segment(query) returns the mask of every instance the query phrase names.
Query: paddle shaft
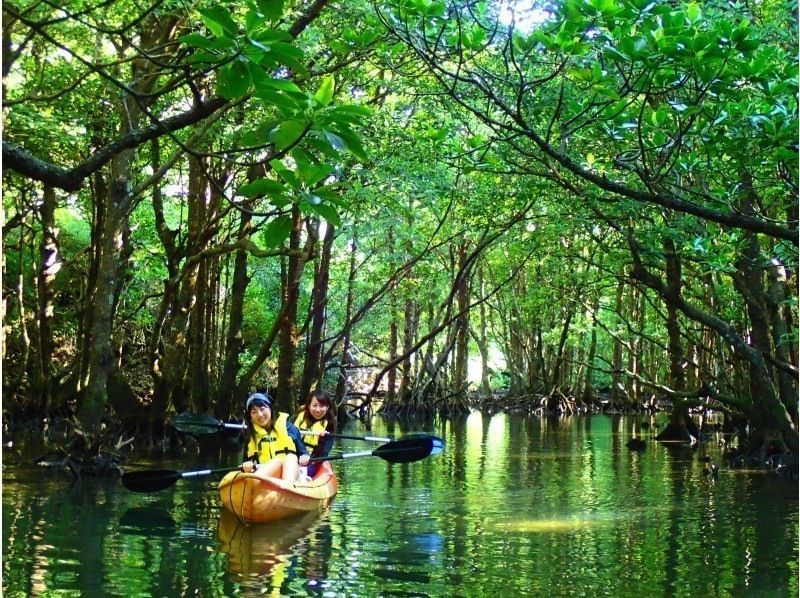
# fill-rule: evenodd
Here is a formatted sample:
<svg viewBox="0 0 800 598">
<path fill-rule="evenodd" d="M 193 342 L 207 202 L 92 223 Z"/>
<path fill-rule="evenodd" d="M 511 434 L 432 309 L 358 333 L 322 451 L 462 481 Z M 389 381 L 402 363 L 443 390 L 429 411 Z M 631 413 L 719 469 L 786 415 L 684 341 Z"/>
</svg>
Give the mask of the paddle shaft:
<svg viewBox="0 0 800 598">
<path fill-rule="evenodd" d="M 345 434 L 326 433 L 334 438 L 348 439 L 377 442 L 389 442 L 393 440 L 393 438 L 387 437 L 367 436 L 343 435 Z M 223 427 L 233 429 L 246 429 L 246 425 L 244 424 L 229 423 L 225 422 Z M 299 432 L 304 435 L 317 436 L 322 436 L 324 432 L 310 431 L 312 430 L 299 429 Z"/>
<path fill-rule="evenodd" d="M 433 436 L 421 435 L 417 437 L 412 437 L 386 443 L 371 451 L 365 451 L 311 458 L 309 462 L 340 460 L 361 457 L 377 456 L 391 463 L 407 463 L 423 459 L 432 454 L 437 454 L 443 450 L 445 441 Z M 213 469 L 209 468 L 182 472 L 171 470 L 147 470 L 122 474 L 121 480 L 124 486 L 130 490 L 138 492 L 150 492 L 160 490 L 170 486 L 180 479 L 193 478 L 223 472 L 239 471 L 241 467 Z"/>
<path fill-rule="evenodd" d="M 183 472 L 179 472 L 180 478 L 189 478 L 196 477 L 218 473 L 228 472 L 240 470 L 242 469 L 239 466 L 234 468 L 225 468 L 207 469 Z"/>
<path fill-rule="evenodd" d="M 362 451 L 360 452 L 348 453 L 336 455 L 329 455 L 325 457 L 318 457 L 310 458 L 309 462 L 312 463 L 324 461 L 337 460 L 347 459 L 352 458 L 358 457 L 373 456 L 381 456 L 378 454 L 376 454 L 372 451 Z"/>
<path fill-rule="evenodd" d="M 389 437 L 365 436 L 343 435 L 345 434 L 326 433 L 335 438 L 359 440 L 377 442 L 389 442 L 394 439 Z M 246 429 L 246 425 L 244 424 L 229 423 L 225 422 L 223 427 L 233 429 Z M 312 430 L 299 429 L 299 432 L 304 435 L 317 436 L 322 436 L 324 432 L 310 431 Z"/>
<path fill-rule="evenodd" d="M 193 426 L 198 426 L 208 428 L 210 434 L 225 429 L 230 429 L 243 430 L 247 428 L 244 423 L 236 423 L 224 422 L 220 420 L 214 420 L 209 416 L 199 416 L 197 420 L 189 423 Z M 328 434 L 335 438 L 349 439 L 376 442 L 390 442 L 394 438 L 386 437 L 345 435 L 343 434 Z M 300 429 L 301 434 L 308 435 L 321 436 L 323 432 L 317 432 L 308 430 Z M 188 422 L 177 422 L 179 430 L 182 424 Z"/>
</svg>

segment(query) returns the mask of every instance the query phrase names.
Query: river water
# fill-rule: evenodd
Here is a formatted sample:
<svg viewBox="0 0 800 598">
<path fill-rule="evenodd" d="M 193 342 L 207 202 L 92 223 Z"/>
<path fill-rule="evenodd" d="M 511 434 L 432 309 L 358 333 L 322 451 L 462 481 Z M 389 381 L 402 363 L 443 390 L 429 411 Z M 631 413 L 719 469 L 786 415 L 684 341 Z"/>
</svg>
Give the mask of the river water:
<svg viewBox="0 0 800 598">
<path fill-rule="evenodd" d="M 130 493 L 116 480 L 85 479 L 72 485 L 67 475 L 31 465 L 30 458 L 14 451 L 4 451 L 2 499 L 2 596 L 38 596 L 424 596 L 758 596 L 798 596 L 798 484 L 771 474 L 724 467 L 714 440 L 697 448 L 654 442 L 639 417 L 598 415 L 578 418 L 540 419 L 497 414 L 491 417 L 476 412 L 462 419 L 415 426 L 373 421 L 372 434 L 432 432 L 447 441 L 445 452 L 416 463 L 392 465 L 375 456 L 333 462 L 339 479 L 339 496 L 323 511 L 278 523 L 243 526 L 221 510 L 213 479 L 182 480 L 167 489 L 149 494 Z M 187 470 L 236 464 L 239 453 L 232 447 L 227 452 L 188 454 L 166 460 L 134 455 L 127 470 L 155 468 Z M 644 432 L 646 449 L 635 453 L 624 445 L 634 432 Z M 349 452 L 364 450 L 365 442 L 342 439 L 334 449 Z M 720 464 L 718 480 L 705 474 L 707 457 Z M 361 424 L 352 424 L 346 434 L 367 433 Z"/>
</svg>

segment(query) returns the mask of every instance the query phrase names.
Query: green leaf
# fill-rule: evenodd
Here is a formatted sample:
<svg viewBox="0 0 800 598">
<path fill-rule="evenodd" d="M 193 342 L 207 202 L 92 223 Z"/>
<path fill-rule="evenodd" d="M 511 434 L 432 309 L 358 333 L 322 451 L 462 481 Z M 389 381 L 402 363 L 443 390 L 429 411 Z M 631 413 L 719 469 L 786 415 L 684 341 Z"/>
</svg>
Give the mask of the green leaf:
<svg viewBox="0 0 800 598">
<path fill-rule="evenodd" d="M 326 136 L 325 132 L 315 131 L 311 131 L 304 141 L 307 144 L 326 156 L 335 159 L 339 159 L 339 153 L 336 149 L 332 147 Z"/>
<path fill-rule="evenodd" d="M 333 149 L 337 152 L 341 153 L 347 150 L 347 145 L 343 138 L 336 134 L 329 131 L 322 131 L 323 135 Z"/>
<path fill-rule="evenodd" d="M 361 124 L 367 118 L 372 117 L 372 112 L 368 107 L 355 105 L 339 105 L 330 107 L 325 114 L 329 122 L 333 122 L 349 124 Z"/>
<path fill-rule="evenodd" d="M 272 159 L 270 164 L 275 172 L 295 190 L 301 190 L 301 183 L 295 173 L 285 167 L 283 163 L 278 160 Z"/>
<path fill-rule="evenodd" d="M 343 205 L 338 186 L 338 182 L 333 184 L 320 186 L 313 190 L 313 193 L 330 203 L 337 205 Z"/>
<path fill-rule="evenodd" d="M 288 80 L 269 77 L 265 77 L 264 79 L 260 79 L 254 83 L 259 87 L 267 87 L 284 91 L 299 93 L 303 91 L 294 83 Z"/>
<path fill-rule="evenodd" d="M 241 186 L 238 190 L 239 194 L 251 199 L 268 195 L 276 194 L 280 195 L 287 191 L 283 184 L 278 181 L 262 178 Z"/>
<path fill-rule="evenodd" d="M 329 176 L 334 172 L 334 168 L 327 164 L 320 164 L 318 165 L 312 166 L 305 171 L 302 175 L 303 179 L 309 187 L 312 187 Z"/>
<path fill-rule="evenodd" d="M 686 9 L 686 14 L 688 22 L 691 24 L 697 23 L 701 19 L 702 13 L 700 5 L 695 3 L 691 3 Z"/>
<path fill-rule="evenodd" d="M 658 126 L 662 126 L 666 121 L 668 117 L 669 111 L 666 106 L 661 105 L 652 115 L 652 121 L 654 125 Z"/>
<path fill-rule="evenodd" d="M 288 215 L 282 215 L 269 223 L 264 232 L 264 241 L 267 247 L 275 248 L 281 245 L 290 235 L 292 228 L 292 218 Z"/>
<path fill-rule="evenodd" d="M 301 192 L 302 201 L 309 205 L 314 206 L 320 205 L 323 201 L 321 197 L 312 193 L 308 192 Z"/>
<path fill-rule="evenodd" d="M 425 12 L 426 16 L 431 17 L 440 17 L 444 14 L 445 8 L 444 3 L 435 1 L 428 4 L 425 8 Z"/>
<path fill-rule="evenodd" d="M 739 51 L 744 52 L 748 52 L 752 51 L 756 49 L 761 45 L 758 40 L 750 39 L 745 39 L 736 43 L 736 47 Z"/>
<path fill-rule="evenodd" d="M 248 2 L 249 9 L 245 18 L 245 28 L 248 35 L 254 33 L 264 21 L 264 16 L 253 4 Z"/>
<path fill-rule="evenodd" d="M 220 6 L 216 6 L 209 8 L 198 9 L 203 18 L 205 24 L 211 32 L 218 37 L 226 37 L 225 33 L 229 37 L 235 37 L 238 32 L 238 27 L 228 11 Z"/>
<path fill-rule="evenodd" d="M 287 32 L 274 29 L 265 29 L 265 30 L 258 32 L 251 36 L 253 39 L 266 44 L 270 44 L 277 41 L 291 42 L 293 38 Z"/>
<path fill-rule="evenodd" d="M 247 40 L 248 44 L 260 52 L 259 56 L 267 53 L 271 51 L 271 46 L 267 45 L 261 41 L 248 36 Z M 259 62 L 261 60 L 256 60 Z"/>
<path fill-rule="evenodd" d="M 738 27 L 732 32 L 731 36 L 731 40 L 736 43 L 740 42 L 746 39 L 749 35 L 749 29 L 746 23 Z"/>
<path fill-rule="evenodd" d="M 283 10 L 284 0 L 257 0 L 259 8 L 269 21 L 276 21 L 282 16 Z"/>
<path fill-rule="evenodd" d="M 264 56 L 264 62 L 268 62 L 277 66 L 282 65 L 288 67 L 298 74 L 305 74 L 307 70 L 304 64 L 300 61 L 304 57 L 302 51 L 290 44 L 282 42 L 274 42 L 271 47 L 271 51 Z"/>
<path fill-rule="evenodd" d="M 332 129 L 332 132 L 344 141 L 347 150 L 357 158 L 362 161 L 367 161 L 368 158 L 361 144 L 359 137 L 347 127 L 342 126 L 337 129 Z"/>
<path fill-rule="evenodd" d="M 257 90 L 254 95 L 261 100 L 268 106 L 277 108 L 283 117 L 290 118 L 298 112 L 299 108 L 299 104 L 291 97 L 287 94 L 267 88 L 268 89 Z"/>
<path fill-rule="evenodd" d="M 220 38 L 213 39 L 210 45 L 210 49 L 215 50 L 222 51 L 226 51 L 235 48 L 236 44 L 233 39 L 225 37 L 218 37 Z"/>
<path fill-rule="evenodd" d="M 269 141 L 269 134 L 277 125 L 279 121 L 271 120 L 262 122 L 262 123 L 252 129 L 246 130 L 242 135 L 241 143 L 245 146 L 252 147 L 266 145 Z"/>
<path fill-rule="evenodd" d="M 314 95 L 314 100 L 322 106 L 328 106 L 332 100 L 335 86 L 333 75 L 329 75 L 323 79 L 322 83 L 317 91 Z"/>
<path fill-rule="evenodd" d="M 208 52 L 200 50 L 202 51 L 197 51 L 191 54 L 187 60 L 188 64 L 199 64 L 216 63 L 220 61 L 220 55 Z"/>
<path fill-rule="evenodd" d="M 306 123 L 295 119 L 289 119 L 281 122 L 279 126 L 272 131 L 270 135 L 270 141 L 275 144 L 276 149 L 280 151 L 289 147 L 299 140 L 303 135 L 307 128 Z"/>
<path fill-rule="evenodd" d="M 213 49 L 213 42 L 209 38 L 197 33 L 186 34 L 177 38 L 183 43 L 191 47 L 197 47 L 207 49 Z"/>
<path fill-rule="evenodd" d="M 331 224 L 337 227 L 340 227 L 342 222 L 339 215 L 333 206 L 332 206 L 323 203 L 318 205 L 310 205 L 311 209 Z"/>
<path fill-rule="evenodd" d="M 228 66 L 220 70 L 217 90 L 219 95 L 227 99 L 235 99 L 246 94 L 250 86 L 250 76 L 245 63 L 239 60 L 235 60 Z"/>
</svg>

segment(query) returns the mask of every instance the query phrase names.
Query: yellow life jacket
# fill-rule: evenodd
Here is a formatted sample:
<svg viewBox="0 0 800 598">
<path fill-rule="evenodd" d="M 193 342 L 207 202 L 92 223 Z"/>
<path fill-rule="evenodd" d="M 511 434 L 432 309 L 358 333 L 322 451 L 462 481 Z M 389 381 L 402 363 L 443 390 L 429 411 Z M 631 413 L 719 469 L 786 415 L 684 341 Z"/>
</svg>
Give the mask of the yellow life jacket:
<svg viewBox="0 0 800 598">
<path fill-rule="evenodd" d="M 248 443 L 247 451 L 247 455 L 250 456 L 255 454 L 259 463 L 264 463 L 274 458 L 283 459 L 287 453 L 296 453 L 296 447 L 294 442 L 288 433 L 287 429 L 288 415 L 285 413 L 279 413 L 272 430 L 269 432 L 252 421 L 253 428 L 257 436 L 255 440 L 251 437 Z"/>
<path fill-rule="evenodd" d="M 324 419 L 315 422 L 310 427 L 305 420 L 306 411 L 301 411 L 297 416 L 294 422 L 295 426 L 300 429 L 315 432 L 322 432 L 327 430 L 327 423 Z M 312 453 L 319 443 L 321 437 L 317 435 L 303 434 L 302 439 L 306 445 L 310 454 Z"/>
</svg>

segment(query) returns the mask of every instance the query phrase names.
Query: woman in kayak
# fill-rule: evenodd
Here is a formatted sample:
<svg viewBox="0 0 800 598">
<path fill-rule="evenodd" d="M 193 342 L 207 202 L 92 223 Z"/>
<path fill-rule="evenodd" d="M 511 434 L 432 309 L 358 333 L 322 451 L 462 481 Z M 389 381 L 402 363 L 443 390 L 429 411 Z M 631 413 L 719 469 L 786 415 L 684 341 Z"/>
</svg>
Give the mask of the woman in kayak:
<svg viewBox="0 0 800 598">
<path fill-rule="evenodd" d="M 302 433 L 302 439 L 307 447 L 311 452 L 311 457 L 327 457 L 332 447 L 334 439 L 332 435 L 336 430 L 336 421 L 330 395 L 325 390 L 315 390 L 310 393 L 294 420 L 294 425 L 304 432 L 311 432 L 311 434 Z M 313 477 L 317 469 L 314 463 L 308 465 L 307 475 Z"/>
<path fill-rule="evenodd" d="M 290 422 L 287 414 L 273 410 L 273 400 L 265 393 L 257 392 L 250 395 L 246 404 L 245 420 L 247 425 L 248 439 L 245 461 L 242 465 L 242 470 L 249 473 L 258 470 L 261 475 L 281 477 L 284 481 L 294 483 L 298 478 L 299 466 L 307 466 L 309 458 L 308 451 L 296 426 Z"/>
</svg>

